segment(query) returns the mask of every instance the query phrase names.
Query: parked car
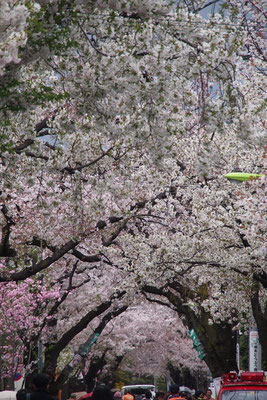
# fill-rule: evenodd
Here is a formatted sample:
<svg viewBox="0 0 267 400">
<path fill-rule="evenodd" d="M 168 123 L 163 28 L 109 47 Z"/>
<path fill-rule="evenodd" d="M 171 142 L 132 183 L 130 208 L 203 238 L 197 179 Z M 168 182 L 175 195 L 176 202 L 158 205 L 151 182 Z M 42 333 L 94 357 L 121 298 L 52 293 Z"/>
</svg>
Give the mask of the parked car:
<svg viewBox="0 0 267 400">
<path fill-rule="evenodd" d="M 131 390 L 129 391 L 135 396 L 135 400 L 143 400 L 146 392 L 149 391 L 151 392 L 153 399 L 155 396 L 155 387 L 154 385 L 144 384 L 140 384 L 138 385 L 131 385 L 123 386 L 121 392 L 121 394 L 122 396 L 127 393 L 127 390 Z"/>
</svg>

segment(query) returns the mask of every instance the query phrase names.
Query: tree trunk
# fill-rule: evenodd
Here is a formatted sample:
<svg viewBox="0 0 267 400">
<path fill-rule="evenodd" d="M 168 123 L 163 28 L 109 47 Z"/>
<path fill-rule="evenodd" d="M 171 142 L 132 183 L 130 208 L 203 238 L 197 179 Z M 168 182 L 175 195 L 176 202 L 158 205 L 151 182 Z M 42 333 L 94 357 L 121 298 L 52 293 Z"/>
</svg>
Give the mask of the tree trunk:
<svg viewBox="0 0 267 400">
<path fill-rule="evenodd" d="M 105 357 L 108 349 L 107 349 L 102 353 L 101 357 L 97 356 L 93 356 L 91 360 L 89 368 L 87 373 L 84 378 L 87 389 L 87 392 L 91 392 L 94 388 L 97 375 L 101 372 L 103 368 L 106 364 L 106 360 Z"/>
<path fill-rule="evenodd" d="M 167 367 L 170 373 L 171 378 L 173 382 L 179 384 L 179 386 L 185 386 L 191 389 L 200 390 L 206 390 L 208 387 L 208 381 L 206 372 L 201 370 L 197 371 L 192 371 L 187 367 L 185 367 L 181 365 L 178 366 L 180 367 L 175 366 L 170 362 L 168 362 Z"/>
<path fill-rule="evenodd" d="M 194 330 L 203 349 L 204 353 L 204 359 L 213 377 L 218 377 L 229 371 L 238 369 L 236 357 L 236 336 L 233 330 L 233 325 L 227 322 L 215 323 L 209 324 L 212 319 L 210 313 L 203 308 L 200 301 L 195 299 L 200 297 L 204 300 L 207 295 L 205 287 L 200 288 L 198 293 L 194 293 L 189 289 L 176 282 L 168 286 L 172 290 L 164 290 L 153 287 L 146 287 L 143 289 L 147 292 L 163 296 L 168 299 L 169 303 L 174 306 L 177 313 L 189 330 Z M 195 307 L 190 307 L 188 304 L 189 301 L 194 303 Z"/>
<path fill-rule="evenodd" d="M 57 361 L 61 351 L 65 349 L 73 338 L 84 329 L 85 329 L 92 320 L 105 312 L 111 307 L 114 296 L 118 298 L 122 297 L 126 292 L 122 292 L 114 295 L 109 300 L 101 304 L 93 310 L 89 311 L 76 325 L 72 327 L 59 339 L 57 343 L 51 344 L 46 348 L 45 355 L 44 371 L 50 375 L 53 379 L 50 390 L 52 394 L 56 394 L 66 381 L 68 378 L 74 367 L 68 364 L 55 379 L 55 375 L 57 365 Z M 112 310 L 102 316 L 101 322 L 95 330 L 93 336 L 97 335 L 99 336 L 109 321 L 119 315 L 127 309 L 128 305 L 123 305 L 114 311 Z M 93 343 L 88 345 L 88 349 L 81 348 L 76 355 L 80 360 L 85 357 L 91 346 Z"/>
<path fill-rule="evenodd" d="M 117 356 L 113 359 L 109 368 L 108 371 L 106 371 L 105 375 L 101 374 L 100 377 L 101 381 L 109 386 L 110 388 L 115 387 L 116 379 L 116 374 L 120 364 L 124 356 L 122 354 L 121 356 Z"/>
<path fill-rule="evenodd" d="M 262 347 L 262 359 L 263 369 L 267 369 L 267 299 L 264 304 L 264 309 L 262 309 L 262 307 L 260 303 L 259 294 L 259 285 L 255 285 L 254 293 L 253 294 L 251 298 L 251 304 L 252 308 L 253 316 L 255 320 L 258 331 L 259 337 L 259 341 Z"/>
</svg>

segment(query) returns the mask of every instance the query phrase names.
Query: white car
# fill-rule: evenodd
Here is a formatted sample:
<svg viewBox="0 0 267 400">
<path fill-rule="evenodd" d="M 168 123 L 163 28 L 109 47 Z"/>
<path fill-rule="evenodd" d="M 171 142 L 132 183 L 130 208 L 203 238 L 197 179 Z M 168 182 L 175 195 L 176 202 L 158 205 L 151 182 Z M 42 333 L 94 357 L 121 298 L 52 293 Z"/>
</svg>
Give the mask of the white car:
<svg viewBox="0 0 267 400">
<path fill-rule="evenodd" d="M 126 394 L 128 390 L 134 395 L 135 395 L 135 400 L 143 400 L 144 398 L 145 393 L 148 391 L 150 391 L 154 400 L 155 396 L 155 387 L 154 385 L 144 384 L 140 384 L 138 385 L 131 385 L 123 386 L 121 392 L 121 396 L 125 395 Z"/>
</svg>

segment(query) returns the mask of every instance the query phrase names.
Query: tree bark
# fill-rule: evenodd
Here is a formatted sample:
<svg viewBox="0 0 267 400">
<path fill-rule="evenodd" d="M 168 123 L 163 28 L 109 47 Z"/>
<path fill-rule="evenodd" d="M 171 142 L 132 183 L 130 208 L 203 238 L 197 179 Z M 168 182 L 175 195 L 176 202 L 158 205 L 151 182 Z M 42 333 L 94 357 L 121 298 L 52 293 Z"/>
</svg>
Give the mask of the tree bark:
<svg viewBox="0 0 267 400">
<path fill-rule="evenodd" d="M 89 368 L 87 373 L 85 376 L 85 380 L 87 391 L 87 392 L 91 392 L 94 388 L 95 382 L 97 376 L 103 369 L 103 368 L 106 364 L 106 354 L 108 350 L 109 349 L 104 349 L 106 350 L 102 353 L 101 357 L 97 356 L 93 356 L 91 360 Z"/>
<path fill-rule="evenodd" d="M 258 331 L 259 337 L 259 341 L 261 345 L 262 349 L 262 357 L 263 369 L 267 369 L 267 299 L 264 303 L 263 308 L 260 302 L 259 295 L 260 288 L 259 284 L 255 284 L 254 290 L 253 294 L 251 298 L 251 303 L 253 316 L 255 320 Z"/>
<path fill-rule="evenodd" d="M 72 339 L 79 333 L 88 326 L 88 325 L 94 318 L 98 317 L 106 311 L 112 306 L 113 301 L 114 297 L 119 298 L 124 296 L 125 292 L 120 292 L 122 293 L 117 293 L 112 296 L 109 301 L 101 304 L 94 310 L 89 311 L 76 325 L 72 327 L 55 343 L 49 345 L 46 349 L 45 354 L 44 371 L 54 378 L 51 384 L 50 388 L 51 394 L 56 394 L 68 378 L 69 374 L 74 369 L 69 364 L 64 368 L 55 380 L 56 373 L 57 361 L 61 351 L 66 348 Z M 100 335 L 106 325 L 110 320 L 126 310 L 127 306 L 125 305 L 116 310 L 110 312 L 104 315 L 98 327 L 94 330 L 94 334 Z M 81 350 L 77 353 L 81 358 L 86 355 L 82 351 L 82 345 Z"/>
<path fill-rule="evenodd" d="M 173 382 L 179 384 L 179 386 L 185 386 L 191 389 L 200 390 L 206 390 L 208 387 L 208 381 L 206 371 L 202 371 L 202 370 L 192 372 L 188 367 L 184 367 L 184 366 L 180 364 L 179 367 L 174 365 L 170 362 L 168 362 L 167 366 L 170 373 L 171 378 Z"/>
<path fill-rule="evenodd" d="M 236 336 L 233 330 L 233 325 L 227 322 L 215 323 L 209 324 L 212 319 L 210 313 L 203 308 L 200 301 L 195 299 L 200 296 L 203 300 L 207 296 L 206 289 L 202 287 L 202 293 L 194 293 L 188 288 L 183 286 L 177 282 L 169 285 L 169 289 L 161 289 L 146 286 L 144 290 L 148 293 L 156 294 L 167 298 L 169 302 L 175 309 L 182 320 L 189 330 L 193 329 L 197 335 L 198 339 L 202 346 L 204 351 L 204 360 L 209 368 L 213 377 L 218 377 L 229 371 L 238 369 L 236 357 Z M 188 305 L 189 301 L 194 301 L 196 308 L 194 309 Z"/>
<path fill-rule="evenodd" d="M 101 382 L 102 382 L 111 388 L 115 387 L 116 381 L 116 375 L 120 364 L 124 357 L 125 356 L 121 355 L 119 356 L 115 356 L 115 357 L 112 361 L 109 369 L 107 370 L 109 371 L 105 371 L 105 374 L 100 374 L 100 378 Z"/>
</svg>

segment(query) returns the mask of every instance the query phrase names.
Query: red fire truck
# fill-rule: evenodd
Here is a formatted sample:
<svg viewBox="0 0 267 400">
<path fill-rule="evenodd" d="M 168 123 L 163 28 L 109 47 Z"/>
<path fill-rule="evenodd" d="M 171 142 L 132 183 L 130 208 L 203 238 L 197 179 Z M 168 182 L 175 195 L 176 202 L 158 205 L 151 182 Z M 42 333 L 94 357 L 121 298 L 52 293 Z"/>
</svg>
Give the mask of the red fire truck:
<svg viewBox="0 0 267 400">
<path fill-rule="evenodd" d="M 218 400 L 267 400 L 267 375 L 263 372 L 241 372 L 239 375 L 235 372 L 230 372 L 222 376 L 222 382 L 218 397 Z"/>
</svg>

